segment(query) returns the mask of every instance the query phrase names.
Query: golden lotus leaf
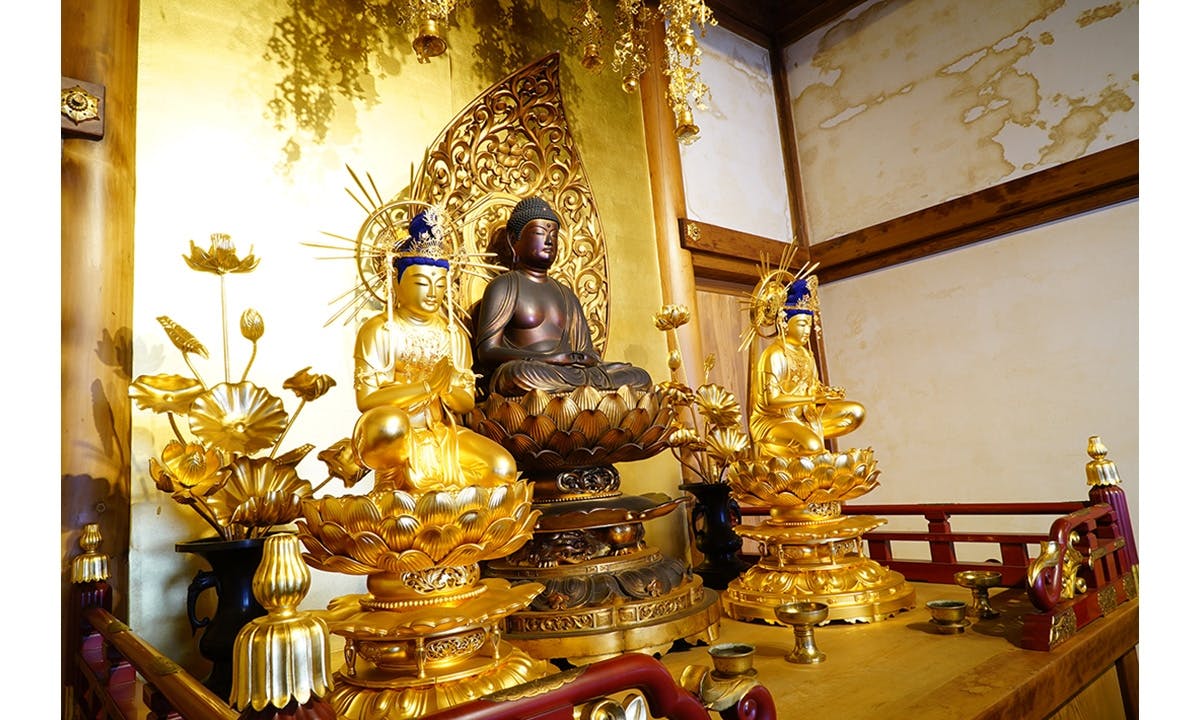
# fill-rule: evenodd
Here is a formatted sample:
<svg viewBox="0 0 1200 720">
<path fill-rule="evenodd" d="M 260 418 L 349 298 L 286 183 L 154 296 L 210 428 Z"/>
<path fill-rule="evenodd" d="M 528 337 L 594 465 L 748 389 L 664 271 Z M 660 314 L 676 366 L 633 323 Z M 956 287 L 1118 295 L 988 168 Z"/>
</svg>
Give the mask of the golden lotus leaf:
<svg viewBox="0 0 1200 720">
<path fill-rule="evenodd" d="M 840 453 L 825 452 L 803 457 L 774 457 L 737 461 L 731 465 L 728 476 L 736 499 L 754 504 L 773 506 L 796 506 L 834 502 L 844 502 L 858 497 L 876 488 L 879 471 L 871 448 L 854 448 Z"/>
<path fill-rule="evenodd" d="M 262 388 L 249 382 L 241 382 L 236 384 L 222 383 L 215 385 L 196 399 L 189 415 L 189 427 L 197 437 L 223 450 L 248 454 L 270 447 L 282 434 L 287 422 L 287 415 L 281 400 Z"/>
<path fill-rule="evenodd" d="M 312 496 L 312 485 L 298 476 L 295 466 L 269 457 L 253 458 L 238 456 L 228 465 L 229 479 L 205 501 L 222 526 L 231 524 L 252 528 L 262 528 L 291 522 L 300 516 L 301 501 Z"/>
<path fill-rule="evenodd" d="M 331 496 L 304 502 L 302 519 L 297 521 L 299 537 L 307 549 L 306 562 L 319 569 L 352 574 L 395 573 L 470 564 L 511 554 L 530 539 L 540 513 L 531 508 L 532 486 L 522 482 L 512 486 L 483 487 L 469 486 L 457 491 L 433 491 L 416 495 L 400 490 L 374 491 L 366 495 Z"/>
<path fill-rule="evenodd" d="M 651 457 L 666 448 L 666 439 L 674 410 L 657 389 L 635 392 L 626 387 L 610 392 L 601 392 L 592 387 L 581 387 L 566 395 L 551 396 L 541 391 L 533 391 L 519 398 L 508 398 L 494 393 L 465 415 L 465 426 L 503 445 L 526 471 L 549 470 L 639 460 Z"/>
<path fill-rule="evenodd" d="M 165 412 L 186 415 L 195 399 L 205 390 L 203 386 L 198 380 L 175 374 L 161 374 L 157 375 L 143 375 L 136 378 L 130 386 L 129 394 L 139 408 L 157 413 Z"/>
<path fill-rule="evenodd" d="M 699 387 L 695 392 L 695 402 L 701 414 L 710 423 L 719 427 L 728 427 L 740 423 L 742 418 L 741 408 L 735 396 L 723 387 L 712 382 Z"/>
</svg>

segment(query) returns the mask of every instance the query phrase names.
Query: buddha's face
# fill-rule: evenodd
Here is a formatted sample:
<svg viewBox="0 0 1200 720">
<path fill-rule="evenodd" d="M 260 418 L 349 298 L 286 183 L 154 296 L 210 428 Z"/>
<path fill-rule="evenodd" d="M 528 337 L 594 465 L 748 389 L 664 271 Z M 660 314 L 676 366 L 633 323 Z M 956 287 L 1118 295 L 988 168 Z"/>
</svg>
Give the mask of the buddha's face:
<svg viewBox="0 0 1200 720">
<path fill-rule="evenodd" d="M 813 317 L 805 313 L 797 313 L 789 318 L 787 323 L 786 330 L 787 339 L 792 342 L 797 343 L 807 343 L 812 326 Z"/>
<path fill-rule="evenodd" d="M 416 264 L 406 268 L 394 284 L 394 296 L 397 307 L 425 320 L 438 314 L 447 289 L 447 270 L 443 267 Z"/>
<path fill-rule="evenodd" d="M 558 247 L 558 239 L 559 224 L 553 220 L 535 219 L 528 222 L 523 228 L 514 246 L 514 258 L 518 264 L 539 269 L 549 269 L 555 261 Z"/>
</svg>

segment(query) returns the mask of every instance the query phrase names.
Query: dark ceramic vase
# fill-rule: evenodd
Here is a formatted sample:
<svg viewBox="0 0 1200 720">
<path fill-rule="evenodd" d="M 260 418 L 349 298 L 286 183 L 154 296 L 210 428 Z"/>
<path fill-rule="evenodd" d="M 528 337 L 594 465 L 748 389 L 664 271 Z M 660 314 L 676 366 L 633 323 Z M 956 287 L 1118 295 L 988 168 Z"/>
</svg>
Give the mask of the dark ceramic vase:
<svg viewBox="0 0 1200 720">
<path fill-rule="evenodd" d="M 724 483 L 686 483 L 679 486 L 697 499 L 691 513 L 691 526 L 698 548 L 706 559 L 693 570 L 702 578 L 704 586 L 722 591 L 734 579 L 750 566 L 738 556 L 742 546 L 742 539 L 732 528 L 741 521 L 740 511 L 735 500 L 731 496 L 731 487 Z"/>
<path fill-rule="evenodd" d="M 266 611 L 253 595 L 252 581 L 262 559 L 265 539 L 224 540 L 217 537 L 177 543 L 176 551 L 198 555 L 208 563 L 212 570 L 200 570 L 188 586 L 187 603 L 188 618 L 193 632 L 203 631 L 197 646 L 201 655 L 213 665 L 203 684 L 221 699 L 229 700 L 232 684 L 232 658 L 236 638 L 242 627 L 255 618 L 265 615 Z M 216 592 L 217 602 L 212 618 L 197 618 L 196 601 L 208 588 Z"/>
</svg>

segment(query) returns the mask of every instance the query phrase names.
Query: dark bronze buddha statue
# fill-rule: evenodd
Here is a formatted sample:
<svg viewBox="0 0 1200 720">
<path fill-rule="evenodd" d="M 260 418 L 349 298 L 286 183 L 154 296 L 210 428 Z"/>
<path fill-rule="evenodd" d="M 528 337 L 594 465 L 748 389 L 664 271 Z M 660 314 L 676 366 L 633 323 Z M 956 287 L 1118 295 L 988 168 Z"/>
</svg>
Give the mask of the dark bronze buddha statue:
<svg viewBox="0 0 1200 720">
<path fill-rule="evenodd" d="M 571 289 L 548 274 L 557 256 L 559 219 L 552 207 L 542 198 L 532 197 L 521 200 L 514 208 L 506 226 L 507 243 L 512 252 L 511 270 L 498 276 L 488 283 L 475 312 L 474 349 L 477 369 L 485 390 L 506 396 L 519 396 L 533 390 L 562 394 L 586 385 L 606 392 L 624 385 L 637 390 L 647 389 L 653 384 L 647 371 L 624 362 L 604 362 L 595 349 L 580 300 Z"/>
</svg>

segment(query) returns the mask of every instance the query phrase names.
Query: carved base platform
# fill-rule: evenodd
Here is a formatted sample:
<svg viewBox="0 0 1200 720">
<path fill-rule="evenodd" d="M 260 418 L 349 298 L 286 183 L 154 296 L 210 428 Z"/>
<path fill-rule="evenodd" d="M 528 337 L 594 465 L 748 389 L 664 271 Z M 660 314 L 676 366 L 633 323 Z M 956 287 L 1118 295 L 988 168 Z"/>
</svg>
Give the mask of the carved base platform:
<svg viewBox="0 0 1200 720">
<path fill-rule="evenodd" d="M 535 659 L 500 637 L 505 617 L 524 608 L 544 588 L 538 583 L 511 584 L 498 578 L 479 579 L 478 567 L 469 567 L 459 574 L 456 568 L 436 568 L 431 571 L 385 578 L 375 575 L 368 579 L 368 588 L 387 589 L 404 580 L 410 587 L 415 579 L 423 581 L 408 594 L 389 599 L 370 594 L 344 596 L 334 599 L 323 614 L 332 632 L 345 638 L 345 664 L 334 676 L 334 692 L 327 698 L 343 720 L 397 720 L 418 717 L 555 672 L 556 668 L 542 660 Z M 439 589 L 431 592 L 428 581 L 437 581 Z M 446 578 L 459 579 L 460 583 L 441 583 Z"/>
<path fill-rule="evenodd" d="M 828 621 L 866 622 L 879 621 L 915 606 L 915 590 L 900 573 L 888 569 L 863 554 L 861 535 L 884 523 L 882 519 L 866 516 L 838 516 L 828 520 L 795 525 L 771 524 L 737 527 L 737 534 L 760 542 L 765 551 L 758 563 L 730 583 L 720 598 L 724 613 L 735 620 L 756 621 L 779 624 L 773 610 L 781 604 L 800 600 L 821 602 L 829 606 Z"/>
<path fill-rule="evenodd" d="M 547 676 L 558 670 L 546 662 L 534 659 L 502 640 L 494 658 L 491 653 L 478 655 L 456 666 L 454 671 L 422 678 L 397 676 L 373 668 L 350 677 L 344 671 L 334 672 L 334 690 L 327 698 L 340 720 L 406 720 L 425 716 L 443 709 L 450 708 L 491 693 Z"/>
<path fill-rule="evenodd" d="M 536 658 L 563 660 L 573 665 L 582 665 L 630 652 L 659 655 L 667 651 L 677 639 L 692 644 L 715 642 L 722 614 L 716 592 L 705 587 L 698 576 L 689 575 L 681 585 L 660 596 L 596 606 L 554 610 L 517 612 L 507 618 L 505 638 Z"/>
</svg>

